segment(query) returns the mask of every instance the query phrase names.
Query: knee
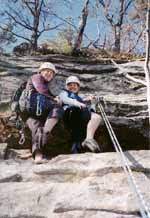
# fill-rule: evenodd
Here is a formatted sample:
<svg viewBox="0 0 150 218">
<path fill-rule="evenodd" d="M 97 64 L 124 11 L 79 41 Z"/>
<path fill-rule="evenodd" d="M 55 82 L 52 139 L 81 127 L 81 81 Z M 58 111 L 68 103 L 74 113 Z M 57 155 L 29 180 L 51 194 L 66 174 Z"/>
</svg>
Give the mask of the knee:
<svg viewBox="0 0 150 218">
<path fill-rule="evenodd" d="M 101 120 L 101 116 L 99 114 L 92 112 L 91 116 L 91 120 L 96 121 L 94 122 L 99 122 L 100 124 Z"/>
<path fill-rule="evenodd" d="M 60 118 L 58 117 L 48 117 L 46 120 L 44 125 L 50 126 L 54 124 L 55 125 L 59 122 Z"/>
<path fill-rule="evenodd" d="M 45 138 L 45 137 L 49 137 L 51 132 L 48 128 L 43 128 L 42 136 Z"/>
<path fill-rule="evenodd" d="M 57 118 L 48 118 L 45 123 L 43 129 L 45 133 L 49 134 L 58 122 L 59 120 L 59 118 L 55 117 Z"/>
</svg>

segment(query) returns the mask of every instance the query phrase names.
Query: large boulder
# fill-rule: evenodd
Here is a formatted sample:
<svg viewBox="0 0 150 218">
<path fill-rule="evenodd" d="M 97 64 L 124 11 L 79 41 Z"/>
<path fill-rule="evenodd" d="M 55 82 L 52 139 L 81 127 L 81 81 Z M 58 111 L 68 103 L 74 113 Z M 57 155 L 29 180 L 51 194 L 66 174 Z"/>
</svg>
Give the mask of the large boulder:
<svg viewBox="0 0 150 218">
<path fill-rule="evenodd" d="M 90 153 L 74 155 L 60 155 L 43 165 L 34 165 L 31 159 L 23 161 L 18 157 L 17 152 L 13 150 L 14 155 L 13 159 L 1 160 L 0 163 L 0 188 L 1 192 L 0 197 L 0 218 L 8 217 L 9 218 L 31 217 L 38 218 L 77 218 L 77 217 L 96 218 L 102 217 L 107 218 L 139 218 L 139 205 L 135 197 L 135 194 L 129 185 L 127 177 L 123 169 L 119 155 L 116 153 L 108 153 L 94 154 Z M 132 169 L 133 175 L 139 190 L 141 192 L 148 207 L 150 206 L 149 178 L 150 172 L 150 163 L 149 161 L 150 151 L 133 151 L 131 152 L 125 152 L 125 156 L 129 165 Z"/>
<path fill-rule="evenodd" d="M 59 73 L 55 77 L 53 88 L 54 94 L 58 94 L 65 85 L 65 80 L 68 75 L 78 75 L 81 80 L 81 94 L 90 93 L 97 96 L 104 96 L 105 101 L 103 106 L 123 149 L 149 149 L 149 128 L 147 114 L 146 90 L 143 86 L 133 82 L 124 76 L 124 71 L 133 75 L 143 77 L 143 62 L 137 62 L 122 64 L 117 67 L 112 65 L 110 61 L 88 62 L 79 61 L 75 58 L 63 55 L 51 54 L 51 55 L 31 57 L 2 57 L 0 61 L 0 136 L 0 154 L 0 218 L 60 218 L 73 218 L 77 217 L 96 218 L 100 217 L 113 218 L 139 218 L 139 206 L 132 191 L 129 186 L 126 176 L 122 168 L 121 161 L 117 153 L 110 152 L 114 150 L 104 122 L 102 122 L 95 136 L 103 152 L 98 154 L 85 153 L 74 155 L 67 155 L 70 151 L 70 136 L 65 129 L 61 121 L 53 131 L 47 149 L 50 161 L 43 165 L 33 165 L 30 151 L 31 145 L 31 137 L 30 132 L 26 129 L 26 141 L 24 145 L 19 146 L 19 130 L 16 129 L 14 120 L 11 116 L 10 105 L 11 97 L 16 88 L 31 75 L 38 70 L 41 62 L 48 61 L 55 63 Z M 149 180 L 150 176 L 149 151 L 140 150 L 142 151 L 126 151 L 125 156 L 131 168 L 137 184 L 147 204 L 148 208 L 150 208 Z M 99 106 L 96 111 L 99 113 Z"/>
<path fill-rule="evenodd" d="M 146 92 L 146 88 L 142 85 L 136 83 L 125 77 L 125 73 L 130 73 L 130 75 L 143 78 L 144 72 L 143 67 L 144 63 L 143 61 L 139 61 L 123 64 L 119 64 L 118 66 L 114 66 L 111 61 L 107 59 L 94 62 L 95 61 L 84 60 L 78 59 L 70 56 L 54 54 L 51 55 L 26 57 L 2 57 L 0 61 L 1 70 L 0 68 L 1 82 L 0 80 L 1 92 L 0 96 L 1 100 L 0 103 L 1 113 L 5 112 L 8 116 L 4 123 L 10 126 L 10 122 L 8 118 L 10 115 L 9 105 L 12 94 L 22 81 L 26 81 L 28 77 L 38 70 L 41 63 L 45 61 L 49 61 L 53 62 L 58 70 L 58 72 L 50 87 L 52 89 L 53 93 L 57 95 L 61 89 L 65 87 L 65 79 L 70 75 L 78 75 L 81 81 L 81 95 L 92 94 L 98 96 L 103 96 L 105 101 L 104 105 L 104 109 L 123 148 L 128 149 L 147 149 L 149 145 L 149 130 L 148 128 Z M 104 123 L 102 122 L 99 129 L 96 134 L 96 138 L 104 151 L 108 150 L 112 151 L 113 149 Z M 15 136 L 11 134 L 14 130 L 9 127 L 9 132 L 11 136 L 7 142 L 11 143 L 11 146 L 18 143 L 18 136 L 15 143 Z M 60 133 L 56 133 L 56 139 L 58 137 Z M 1 141 L 6 142 L 3 138 Z M 1 115 L 2 119 L 5 116 Z M 4 138 L 8 138 L 8 135 Z"/>
</svg>

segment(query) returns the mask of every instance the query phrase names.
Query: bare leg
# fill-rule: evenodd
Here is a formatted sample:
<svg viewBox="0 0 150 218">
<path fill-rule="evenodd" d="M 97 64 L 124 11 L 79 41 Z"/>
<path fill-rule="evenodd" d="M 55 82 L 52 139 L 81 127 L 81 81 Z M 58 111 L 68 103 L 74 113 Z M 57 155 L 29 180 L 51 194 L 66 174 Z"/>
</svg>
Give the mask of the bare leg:
<svg viewBox="0 0 150 218">
<path fill-rule="evenodd" d="M 42 129 L 42 136 L 41 141 L 42 139 L 41 143 L 42 149 L 45 146 L 48 140 L 49 135 L 53 128 L 57 123 L 58 122 L 58 118 L 50 118 L 52 119 L 47 119 L 43 128 Z M 43 154 L 41 150 L 37 150 L 35 153 L 35 163 L 39 163 L 37 164 L 42 163 L 46 161 L 43 159 Z"/>
<path fill-rule="evenodd" d="M 37 135 L 41 134 L 41 139 L 40 141 L 41 149 L 39 149 L 35 150 L 35 163 L 39 164 L 45 162 L 45 160 L 43 158 L 43 151 L 42 151 L 48 140 L 49 135 L 53 128 L 56 124 L 58 121 L 58 119 L 56 118 L 50 118 L 52 119 L 47 119 L 43 128 L 40 129 L 39 127 L 39 134 Z"/>
<path fill-rule="evenodd" d="M 52 131 L 53 127 L 57 124 L 58 120 L 58 118 L 49 118 L 51 119 L 47 119 L 44 126 L 43 131 L 49 133 Z"/>
<path fill-rule="evenodd" d="M 42 130 L 43 123 L 42 121 L 31 118 L 27 118 L 29 119 L 26 122 L 27 126 L 28 126 L 32 133 L 32 153 L 34 160 L 34 162 L 38 164 L 42 162 L 43 156 L 41 149 L 40 140 L 39 141 L 40 134 L 42 138 L 41 132 L 41 128 Z"/>
<path fill-rule="evenodd" d="M 35 162 L 35 163 L 39 163 L 38 164 L 43 162 L 43 155 L 41 146 L 43 147 L 47 142 L 48 137 L 50 132 L 52 131 L 53 127 L 57 124 L 58 120 L 58 118 L 55 118 L 47 119 L 45 123 L 44 128 L 43 126 L 42 128 L 43 124 L 41 121 L 33 119 L 34 118 L 29 118 L 26 123 L 30 130 L 31 130 L 32 134 L 32 154 L 34 154 Z M 41 145 L 39 138 L 41 134 L 41 140 L 42 144 Z"/>
<path fill-rule="evenodd" d="M 88 123 L 87 127 L 87 131 L 86 138 L 82 144 L 83 147 L 87 147 L 89 149 L 93 152 L 99 152 L 100 150 L 100 148 L 96 141 L 94 139 L 94 135 L 100 123 L 101 119 L 100 115 L 97 114 L 93 112 L 92 111 L 91 118 Z"/>
<path fill-rule="evenodd" d="M 89 122 L 88 121 L 87 130 L 86 139 L 93 139 L 94 137 L 94 135 L 97 129 L 100 124 L 101 120 L 101 116 L 100 115 L 93 112 L 91 114 L 91 118 Z"/>
<path fill-rule="evenodd" d="M 26 123 L 28 127 L 32 133 L 32 155 L 35 151 L 36 150 L 40 150 L 39 139 L 38 141 L 39 136 L 39 132 L 38 130 L 43 126 L 43 122 L 39 120 L 37 120 L 33 118 L 28 118 L 28 121 L 27 119 Z"/>
<path fill-rule="evenodd" d="M 49 118 L 51 119 L 47 119 L 43 128 L 42 144 L 42 147 L 45 147 L 48 141 L 49 136 L 52 130 L 57 123 L 58 122 L 58 118 Z"/>
</svg>

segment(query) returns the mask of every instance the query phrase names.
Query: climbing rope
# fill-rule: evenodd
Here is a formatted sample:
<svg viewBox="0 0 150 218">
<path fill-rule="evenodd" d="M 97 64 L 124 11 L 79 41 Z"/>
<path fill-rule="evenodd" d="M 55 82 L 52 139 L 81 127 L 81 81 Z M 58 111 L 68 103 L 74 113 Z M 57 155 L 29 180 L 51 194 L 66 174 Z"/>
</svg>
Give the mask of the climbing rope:
<svg viewBox="0 0 150 218">
<path fill-rule="evenodd" d="M 122 164 L 122 166 L 127 176 L 129 184 L 135 195 L 135 197 L 139 205 L 139 207 L 142 218 L 150 218 L 150 212 L 148 207 L 140 190 L 133 175 L 132 171 L 129 165 L 125 156 L 119 143 L 114 132 L 110 123 L 105 112 L 101 103 L 102 99 L 101 98 L 97 98 L 96 101 L 97 101 L 97 105 L 101 113 L 102 117 L 104 121 L 108 131 L 113 144 L 116 151 L 120 156 Z"/>
</svg>

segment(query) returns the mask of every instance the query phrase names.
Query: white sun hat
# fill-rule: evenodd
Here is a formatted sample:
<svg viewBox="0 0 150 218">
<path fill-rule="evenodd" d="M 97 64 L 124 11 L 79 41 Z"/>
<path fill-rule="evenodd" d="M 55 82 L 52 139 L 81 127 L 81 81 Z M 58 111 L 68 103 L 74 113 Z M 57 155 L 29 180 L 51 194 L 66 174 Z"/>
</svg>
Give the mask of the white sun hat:
<svg viewBox="0 0 150 218">
<path fill-rule="evenodd" d="M 57 73 L 57 71 L 54 65 L 55 64 L 53 64 L 49 62 L 46 62 L 44 63 L 40 66 L 39 71 L 40 72 L 45 69 L 49 69 L 53 71 L 55 73 Z"/>
<path fill-rule="evenodd" d="M 66 85 L 68 85 L 70 83 L 77 83 L 80 87 L 80 79 L 79 81 L 78 77 L 74 76 L 69 76 L 66 80 Z"/>
</svg>

